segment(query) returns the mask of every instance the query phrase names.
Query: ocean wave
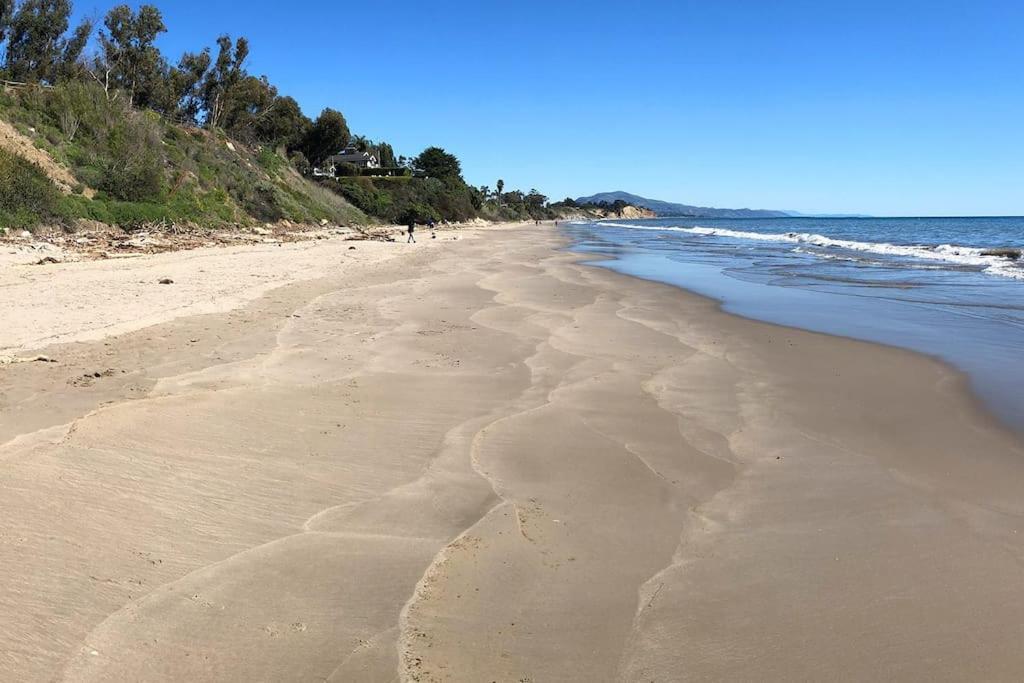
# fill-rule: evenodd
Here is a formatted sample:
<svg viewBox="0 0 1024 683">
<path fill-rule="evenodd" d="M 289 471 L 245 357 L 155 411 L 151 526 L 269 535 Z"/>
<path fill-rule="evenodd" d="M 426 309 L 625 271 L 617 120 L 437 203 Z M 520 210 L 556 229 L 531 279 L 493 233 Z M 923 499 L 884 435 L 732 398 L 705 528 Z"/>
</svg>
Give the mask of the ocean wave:
<svg viewBox="0 0 1024 683">
<path fill-rule="evenodd" d="M 608 226 L 635 229 L 677 232 L 710 237 L 720 237 L 745 240 L 809 245 L 825 249 L 834 249 L 947 263 L 977 267 L 989 274 L 1024 280 L 1024 269 L 1008 257 L 982 253 L 994 250 L 986 248 L 969 247 L 950 244 L 936 245 L 900 245 L 882 242 L 865 242 L 837 239 L 814 233 L 760 233 L 719 228 L 659 226 L 643 226 L 623 224 L 603 223 Z"/>
</svg>

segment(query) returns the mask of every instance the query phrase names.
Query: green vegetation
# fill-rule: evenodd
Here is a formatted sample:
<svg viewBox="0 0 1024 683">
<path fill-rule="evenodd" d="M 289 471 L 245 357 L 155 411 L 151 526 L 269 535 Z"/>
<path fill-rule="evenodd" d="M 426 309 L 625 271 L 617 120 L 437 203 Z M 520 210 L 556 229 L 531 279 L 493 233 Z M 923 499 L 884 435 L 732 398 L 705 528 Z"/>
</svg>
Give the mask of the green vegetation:
<svg viewBox="0 0 1024 683">
<path fill-rule="evenodd" d="M 38 167 L 18 156 L 0 149 L 0 227 L 26 228 L 57 215 L 59 194 L 54 186 L 43 172 Z"/>
<path fill-rule="evenodd" d="M 63 195 L 47 180 L 46 171 L 9 154 L 1 159 L 4 183 L 0 226 L 28 226 L 45 221 L 70 223 L 79 218 L 128 227 L 154 223 L 224 226 L 276 221 L 358 223 L 374 219 L 390 222 L 464 220 L 480 216 L 495 220 L 540 219 L 559 215 L 539 192 L 506 191 L 500 180 L 497 192 L 466 185 L 458 158 L 438 147 L 429 147 L 413 159 L 396 155 L 390 144 L 352 134 L 342 112 L 328 108 L 312 121 L 293 98 L 281 95 L 266 77 L 249 74 L 244 66 L 251 49 L 246 37 L 219 36 L 214 47 L 185 53 L 173 64 L 155 45 L 167 28 L 158 7 L 118 5 L 107 12 L 98 28 L 89 19 L 70 30 L 71 0 L 0 0 L 0 76 L 29 84 L 0 94 L 0 115 L 69 170 L 78 182 L 71 195 Z M 382 168 L 367 168 L 345 163 L 334 166 L 335 178 L 313 172 L 348 145 L 374 156 Z M 95 34 L 96 55 L 82 55 Z"/>
<path fill-rule="evenodd" d="M 443 180 L 435 178 L 383 177 L 365 177 L 348 177 L 323 181 L 324 186 L 338 192 L 354 205 L 366 213 L 391 223 L 405 223 L 412 219 L 422 223 L 431 220 L 465 221 L 478 215 L 472 190 L 458 179 Z"/>
<path fill-rule="evenodd" d="M 251 150 L 245 144 L 228 141 L 220 132 L 173 125 L 151 111 L 133 109 L 123 100 L 108 101 L 100 85 L 72 80 L 49 90 L 32 90 L 0 97 L 0 114 L 71 170 L 82 184 L 98 191 L 93 200 L 80 193 L 58 199 L 58 211 L 52 211 L 46 218 L 82 218 L 128 227 L 146 223 L 191 224 L 209 226 L 242 225 L 283 220 L 306 224 L 324 219 L 338 223 L 366 223 L 366 216 L 336 195 L 303 178 L 278 152 L 264 145 Z"/>
</svg>

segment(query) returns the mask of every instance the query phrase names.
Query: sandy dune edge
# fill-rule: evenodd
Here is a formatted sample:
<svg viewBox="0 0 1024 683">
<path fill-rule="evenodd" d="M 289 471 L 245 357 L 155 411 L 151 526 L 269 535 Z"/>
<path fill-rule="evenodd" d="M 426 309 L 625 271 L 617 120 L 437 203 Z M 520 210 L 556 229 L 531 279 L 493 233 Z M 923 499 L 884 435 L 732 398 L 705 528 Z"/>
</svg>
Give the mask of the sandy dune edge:
<svg viewBox="0 0 1024 683">
<path fill-rule="evenodd" d="M 957 376 L 937 363 L 907 353 L 731 318 L 703 299 L 576 264 L 549 230 L 528 229 L 433 246 L 387 262 L 361 264 L 273 289 L 235 309 L 159 322 L 109 340 L 56 347 L 62 363 L 5 367 L 0 459 L 0 562 L 8 575 L 0 593 L 0 669 L 18 680 L 624 680 L 850 678 L 1013 678 L 1024 669 L 1019 536 L 1022 453 L 1018 442 L 979 412 Z"/>
</svg>

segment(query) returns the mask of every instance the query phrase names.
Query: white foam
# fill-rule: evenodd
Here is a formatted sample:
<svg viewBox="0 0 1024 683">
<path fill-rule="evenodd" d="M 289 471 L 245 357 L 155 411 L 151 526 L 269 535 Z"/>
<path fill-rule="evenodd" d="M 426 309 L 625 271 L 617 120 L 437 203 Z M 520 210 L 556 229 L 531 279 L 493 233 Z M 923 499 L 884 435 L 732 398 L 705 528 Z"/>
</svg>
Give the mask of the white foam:
<svg viewBox="0 0 1024 683">
<path fill-rule="evenodd" d="M 953 264 L 981 267 L 985 273 L 1024 280 L 1024 269 L 1008 258 L 982 255 L 985 249 L 947 244 L 935 246 L 919 245 L 901 245 L 836 239 L 813 233 L 759 233 L 719 228 L 695 227 L 651 226 L 605 223 L 610 226 L 634 229 L 678 232 L 702 236 L 811 245 L 819 248 L 836 249 L 933 261 L 940 261 Z M 826 254 L 818 254 L 827 259 Z"/>
</svg>

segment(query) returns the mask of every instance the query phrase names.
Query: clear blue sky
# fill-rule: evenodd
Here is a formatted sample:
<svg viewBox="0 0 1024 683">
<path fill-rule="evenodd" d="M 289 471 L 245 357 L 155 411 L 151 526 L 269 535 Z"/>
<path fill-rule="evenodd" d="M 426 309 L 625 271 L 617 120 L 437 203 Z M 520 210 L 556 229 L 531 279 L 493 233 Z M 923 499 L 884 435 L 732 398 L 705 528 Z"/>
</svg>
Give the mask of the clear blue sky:
<svg viewBox="0 0 1024 683">
<path fill-rule="evenodd" d="M 705 205 L 901 215 L 1024 214 L 1024 1 L 902 2 L 573 1 L 403 0 L 348 2 L 157 0 L 169 27 L 161 47 L 171 55 L 212 43 L 218 33 L 245 34 L 253 43 L 249 71 L 266 76 L 314 117 L 326 105 L 342 110 L 354 131 L 391 142 L 399 153 L 414 154 L 429 145 L 440 145 L 460 156 L 468 182 L 492 185 L 501 176 L 509 188 L 537 188 L 554 198 L 621 189 L 657 198 Z M 77 0 L 78 13 L 102 14 L 109 6 L 95 0 Z"/>
</svg>

